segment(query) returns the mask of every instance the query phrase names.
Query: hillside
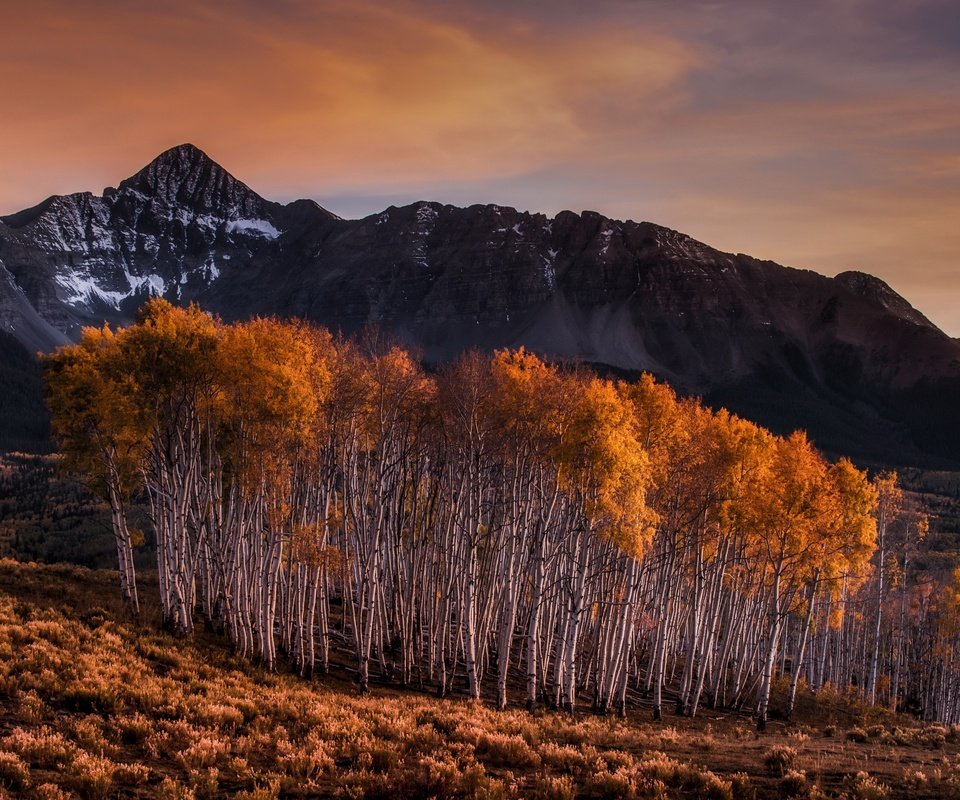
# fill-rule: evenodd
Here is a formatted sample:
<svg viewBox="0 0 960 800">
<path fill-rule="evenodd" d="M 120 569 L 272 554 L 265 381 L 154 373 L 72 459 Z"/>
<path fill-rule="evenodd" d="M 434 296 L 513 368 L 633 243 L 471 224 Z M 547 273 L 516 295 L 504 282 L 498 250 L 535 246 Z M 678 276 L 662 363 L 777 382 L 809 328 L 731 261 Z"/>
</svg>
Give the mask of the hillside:
<svg viewBox="0 0 960 800">
<path fill-rule="evenodd" d="M 217 636 L 207 633 L 186 644 L 157 631 L 158 608 L 147 601 L 142 627 L 130 625 L 116 606 L 113 574 L 68 567 L 43 567 L 0 560 L 0 796 L 22 798 L 273 797 L 640 797 L 771 798 L 775 797 L 930 798 L 957 796 L 959 747 L 956 731 L 916 725 L 875 711 L 869 717 L 833 696 L 804 697 L 794 725 L 773 724 L 764 736 L 754 734 L 746 717 L 714 713 L 694 720 L 668 715 L 662 724 L 649 723 L 649 712 L 638 711 L 625 720 L 542 712 L 534 716 L 518 710 L 499 712 L 458 699 L 434 700 L 422 692 L 375 686 L 367 697 L 356 696 L 350 675 L 340 667 L 312 682 L 284 673 L 269 673 L 232 656 Z M 811 795 L 814 783 L 826 794 Z"/>
<path fill-rule="evenodd" d="M 230 321 L 260 314 L 304 318 L 348 334 L 374 325 L 421 349 L 427 362 L 442 362 L 469 348 L 525 347 L 553 359 L 582 361 L 629 374 L 647 370 L 684 392 L 703 396 L 783 433 L 804 427 L 822 448 L 873 462 L 950 466 L 960 463 L 960 422 L 953 409 L 960 394 L 960 342 L 948 337 L 881 280 L 861 272 L 843 272 L 834 278 L 718 250 L 653 222 L 614 221 L 593 212 L 562 212 L 553 218 L 497 205 L 458 207 L 427 202 L 392 208 L 359 220 L 343 220 L 306 199 L 283 205 L 266 200 L 190 144 L 163 153 L 139 172 L 98 196 L 88 192 L 52 197 L 32 208 L 0 218 L 0 325 L 33 352 L 76 338 L 82 325 L 129 322 L 147 297 L 158 294 L 178 303 L 192 301 Z"/>
<path fill-rule="evenodd" d="M 0 330 L 0 386 L 4 387 L 0 395 L 0 451 L 8 451 L 21 449 L 44 450 L 49 432 L 49 422 L 48 413 L 40 401 L 41 379 L 39 366 L 32 354 L 12 334 Z"/>
</svg>

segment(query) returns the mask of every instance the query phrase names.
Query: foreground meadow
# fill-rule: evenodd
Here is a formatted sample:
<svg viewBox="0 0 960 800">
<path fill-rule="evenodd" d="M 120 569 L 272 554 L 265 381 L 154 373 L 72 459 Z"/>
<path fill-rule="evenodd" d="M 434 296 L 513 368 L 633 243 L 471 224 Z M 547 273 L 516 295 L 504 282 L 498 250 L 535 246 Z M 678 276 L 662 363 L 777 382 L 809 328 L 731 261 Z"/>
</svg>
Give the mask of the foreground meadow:
<svg viewBox="0 0 960 800">
<path fill-rule="evenodd" d="M 734 798 L 791 797 L 960 797 L 959 731 L 917 724 L 871 711 L 867 717 L 835 698 L 803 699 L 794 725 L 773 722 L 765 734 L 755 734 L 749 718 L 710 712 L 694 720 L 670 715 L 656 725 L 642 709 L 626 719 L 544 712 L 532 716 L 519 708 L 500 712 L 465 699 L 436 699 L 423 693 L 376 686 L 360 697 L 348 675 L 335 672 L 310 683 L 292 674 L 268 672 L 232 655 L 217 636 L 206 633 L 187 643 L 157 631 L 157 609 L 150 608 L 139 627 L 124 621 L 109 572 L 1 561 L 0 570 L 0 797 L 52 798 L 168 797 L 172 798 L 243 797 L 671 797 Z"/>
</svg>

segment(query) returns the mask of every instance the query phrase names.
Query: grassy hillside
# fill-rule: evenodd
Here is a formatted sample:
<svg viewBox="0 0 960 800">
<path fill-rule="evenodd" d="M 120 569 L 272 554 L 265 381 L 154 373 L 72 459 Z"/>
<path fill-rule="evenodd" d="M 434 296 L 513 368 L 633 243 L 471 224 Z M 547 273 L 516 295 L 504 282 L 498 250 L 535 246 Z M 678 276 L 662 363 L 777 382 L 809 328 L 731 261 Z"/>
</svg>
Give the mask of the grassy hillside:
<svg viewBox="0 0 960 800">
<path fill-rule="evenodd" d="M 746 718 L 712 713 L 694 720 L 670 716 L 655 726 L 641 709 L 626 720 L 511 710 L 502 713 L 458 699 L 438 700 L 417 692 L 380 688 L 358 697 L 346 672 L 308 682 L 288 674 L 267 673 L 232 656 L 217 637 L 207 633 L 186 644 L 157 631 L 154 608 L 139 627 L 124 621 L 115 601 L 114 579 L 110 572 L 0 561 L 0 797 L 49 798 L 176 797 L 515 797 L 652 797 L 757 798 L 776 797 L 927 798 L 960 796 L 960 731 L 921 726 L 874 712 L 869 718 L 836 697 L 804 698 L 797 724 L 776 724 L 759 737 Z"/>
</svg>

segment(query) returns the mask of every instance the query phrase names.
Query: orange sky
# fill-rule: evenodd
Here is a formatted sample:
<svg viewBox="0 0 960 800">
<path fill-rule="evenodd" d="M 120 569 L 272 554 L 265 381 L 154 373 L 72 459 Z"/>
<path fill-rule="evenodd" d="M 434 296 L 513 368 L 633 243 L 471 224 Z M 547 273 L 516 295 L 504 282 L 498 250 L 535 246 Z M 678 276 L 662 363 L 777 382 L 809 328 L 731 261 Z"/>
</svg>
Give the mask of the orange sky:
<svg viewBox="0 0 960 800">
<path fill-rule="evenodd" d="M 0 0 L 0 69 L 4 75 L 0 124 L 0 214 L 32 205 L 48 195 L 114 185 L 168 146 L 191 140 L 262 194 L 278 201 L 308 196 L 345 217 L 420 198 L 456 203 L 495 202 L 549 213 L 590 208 L 620 218 L 646 219 L 677 228 L 713 245 L 831 274 L 853 267 L 879 274 L 952 335 L 960 336 L 960 80 L 960 18 L 948 0 L 810 0 L 797 4 L 710 0 L 520 0 L 393 2 L 305 0 L 211 2 Z"/>
</svg>

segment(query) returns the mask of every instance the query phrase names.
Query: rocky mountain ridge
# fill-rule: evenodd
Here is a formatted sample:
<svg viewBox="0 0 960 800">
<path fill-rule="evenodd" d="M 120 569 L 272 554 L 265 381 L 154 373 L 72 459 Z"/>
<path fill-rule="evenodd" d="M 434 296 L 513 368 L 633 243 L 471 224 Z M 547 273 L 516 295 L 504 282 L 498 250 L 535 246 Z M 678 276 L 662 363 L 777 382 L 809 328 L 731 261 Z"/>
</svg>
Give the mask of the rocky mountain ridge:
<svg viewBox="0 0 960 800">
<path fill-rule="evenodd" d="M 146 297 L 157 293 L 179 302 L 194 301 L 230 320 L 260 313 L 307 318 L 348 333 L 374 324 L 421 348 L 427 361 L 442 361 L 469 347 L 490 348 L 522 345 L 551 357 L 586 361 L 622 374 L 648 370 L 676 385 L 778 428 L 806 427 L 828 448 L 887 458 L 893 450 L 908 458 L 929 452 L 960 461 L 960 425 L 949 410 L 960 395 L 960 342 L 948 337 L 881 280 L 861 272 L 844 272 L 834 278 L 714 249 L 683 234 L 651 223 L 613 220 L 592 212 L 562 212 L 553 218 L 496 205 L 462 208 L 423 201 L 357 220 L 343 220 L 307 199 L 284 205 L 265 200 L 191 144 L 170 149 L 101 197 L 88 193 L 52 197 L 32 209 L 0 218 L 0 326 L 32 350 L 46 350 L 77 336 L 82 325 L 126 322 Z"/>
</svg>

